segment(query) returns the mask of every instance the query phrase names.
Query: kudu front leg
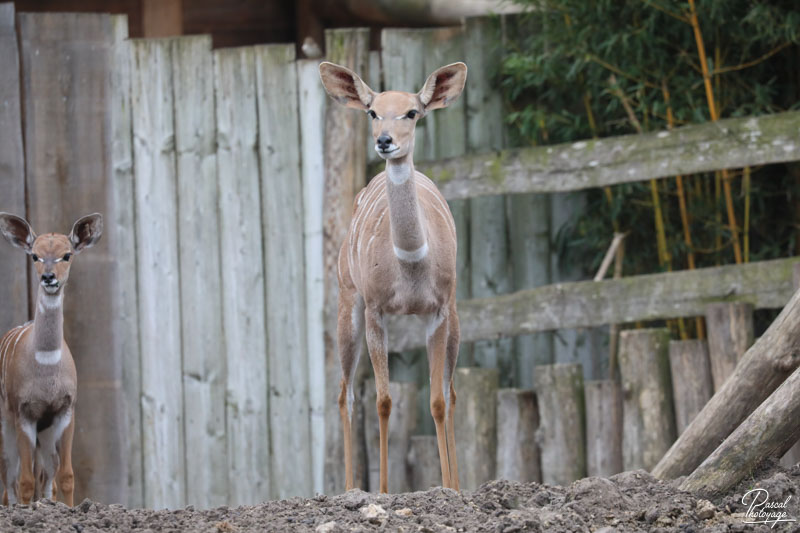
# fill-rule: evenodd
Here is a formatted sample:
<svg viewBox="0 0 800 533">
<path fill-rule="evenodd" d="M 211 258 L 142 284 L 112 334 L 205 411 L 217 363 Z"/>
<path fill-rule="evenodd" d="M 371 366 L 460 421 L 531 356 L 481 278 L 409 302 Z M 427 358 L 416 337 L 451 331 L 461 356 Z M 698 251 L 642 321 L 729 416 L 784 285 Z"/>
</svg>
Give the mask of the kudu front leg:
<svg viewBox="0 0 800 533">
<path fill-rule="evenodd" d="M 74 476 L 71 455 L 74 432 L 75 417 L 73 408 L 71 415 L 71 420 L 65 429 L 57 446 L 59 458 L 59 463 L 56 475 L 56 485 L 61 494 L 61 500 L 67 505 L 71 507 L 74 505 Z"/>
<path fill-rule="evenodd" d="M 379 421 L 380 441 L 380 471 L 379 492 L 388 493 L 388 449 L 389 419 L 392 408 L 392 402 L 389 390 L 388 343 L 386 327 L 383 315 L 376 311 L 367 309 L 365 313 L 366 317 L 367 345 L 373 368 L 376 386 L 377 396 L 376 404 Z"/>
<path fill-rule="evenodd" d="M 450 395 L 449 382 L 445 382 L 446 351 L 448 334 L 447 319 L 439 314 L 430 317 L 427 328 L 428 336 L 427 347 L 430 372 L 430 408 L 435 425 L 440 461 L 442 480 L 442 486 L 446 488 L 452 488 L 450 472 L 450 461 L 448 453 L 447 436 L 447 399 Z"/>
<path fill-rule="evenodd" d="M 36 480 L 34 474 L 34 458 L 36 439 L 36 423 L 24 419 L 21 415 L 16 422 L 16 434 L 17 450 L 19 458 L 19 468 L 18 489 L 17 496 L 19 503 L 26 504 L 30 504 L 34 496 Z"/>
</svg>

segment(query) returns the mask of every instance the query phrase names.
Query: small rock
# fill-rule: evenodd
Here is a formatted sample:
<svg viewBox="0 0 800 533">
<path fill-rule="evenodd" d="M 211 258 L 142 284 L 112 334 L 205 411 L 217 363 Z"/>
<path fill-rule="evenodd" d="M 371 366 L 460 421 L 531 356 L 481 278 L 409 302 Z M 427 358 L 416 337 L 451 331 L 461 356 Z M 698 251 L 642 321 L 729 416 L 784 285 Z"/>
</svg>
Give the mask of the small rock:
<svg viewBox="0 0 800 533">
<path fill-rule="evenodd" d="M 656 509 L 650 509 L 645 512 L 645 514 L 644 518 L 646 522 L 651 524 L 655 522 L 659 516 L 659 511 Z"/>
<path fill-rule="evenodd" d="M 360 511 L 365 518 L 371 522 L 376 523 L 380 522 L 380 520 L 386 516 L 386 512 L 380 505 L 374 504 L 368 504 L 370 505 L 361 508 Z"/>
<path fill-rule="evenodd" d="M 613 527 L 609 526 L 606 526 L 602 528 L 595 531 L 595 533 L 618 533 L 618 530 Z"/>
<path fill-rule="evenodd" d="M 394 511 L 395 514 L 402 517 L 408 517 L 413 516 L 413 511 L 409 508 L 403 508 Z"/>
<path fill-rule="evenodd" d="M 84 499 L 79 505 L 79 509 L 83 512 L 86 513 L 91 509 L 92 505 L 92 501 L 88 499 Z"/>
<path fill-rule="evenodd" d="M 669 516 L 663 515 L 665 516 L 660 516 L 656 521 L 657 524 L 661 526 L 666 526 L 671 525 L 673 524 L 673 520 Z"/>
<path fill-rule="evenodd" d="M 318 525 L 314 531 L 317 533 L 331 533 L 336 530 L 337 525 L 336 521 L 331 521 Z"/>
<path fill-rule="evenodd" d="M 716 512 L 716 508 L 713 503 L 705 499 L 697 500 L 696 507 L 696 513 L 699 519 L 705 520 L 713 517 Z"/>
<path fill-rule="evenodd" d="M 78 523 L 74 523 L 72 526 L 72 527 L 76 532 L 77 533 L 82 533 L 84 529 L 84 527 L 83 525 Z"/>
<path fill-rule="evenodd" d="M 11 521 L 12 525 L 17 526 L 21 526 L 25 525 L 25 520 L 21 515 L 17 514 L 16 514 L 12 517 Z"/>
</svg>

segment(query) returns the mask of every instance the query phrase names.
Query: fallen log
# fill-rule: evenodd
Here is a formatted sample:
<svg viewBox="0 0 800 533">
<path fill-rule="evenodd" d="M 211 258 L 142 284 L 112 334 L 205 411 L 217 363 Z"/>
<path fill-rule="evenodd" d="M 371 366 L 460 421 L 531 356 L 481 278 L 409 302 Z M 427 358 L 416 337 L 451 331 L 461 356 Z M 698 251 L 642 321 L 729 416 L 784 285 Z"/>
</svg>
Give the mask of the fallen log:
<svg viewBox="0 0 800 533">
<path fill-rule="evenodd" d="M 760 405 L 682 484 L 680 489 L 707 497 L 712 497 L 728 490 L 748 475 L 766 458 L 772 456 L 779 458 L 790 449 L 800 436 L 800 368 L 797 368 L 769 398 Z M 794 334 L 796 348 L 800 348 L 797 342 L 800 335 Z"/>
<path fill-rule="evenodd" d="M 800 290 L 794 295 L 765 333 L 747 352 L 739 362 L 733 373 L 694 419 L 652 471 L 653 476 L 663 479 L 673 479 L 690 473 L 729 435 L 800 365 Z"/>
</svg>

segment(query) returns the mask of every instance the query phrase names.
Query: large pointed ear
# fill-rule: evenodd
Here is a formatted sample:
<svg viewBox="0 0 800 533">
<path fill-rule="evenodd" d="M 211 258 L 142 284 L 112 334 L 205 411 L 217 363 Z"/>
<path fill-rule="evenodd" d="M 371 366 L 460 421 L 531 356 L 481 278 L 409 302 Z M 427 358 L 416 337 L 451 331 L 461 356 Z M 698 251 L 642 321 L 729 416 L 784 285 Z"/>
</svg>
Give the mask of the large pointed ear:
<svg viewBox="0 0 800 533">
<path fill-rule="evenodd" d="M 34 232 L 27 221 L 17 216 L 4 212 L 0 212 L 0 232 L 10 244 L 25 251 L 28 255 L 32 253 L 32 247 L 36 237 Z"/>
<path fill-rule="evenodd" d="M 70 241 L 76 254 L 87 248 L 91 247 L 99 241 L 103 231 L 103 217 L 98 212 L 84 217 L 75 222 L 69 236 Z"/>
<path fill-rule="evenodd" d="M 467 73 L 467 66 L 461 62 L 457 62 L 440 68 L 431 74 L 427 79 L 422 89 L 419 91 L 418 96 L 426 111 L 443 108 L 456 100 L 462 92 L 465 84 Z"/>
<path fill-rule="evenodd" d="M 367 110 L 375 97 L 375 93 L 361 80 L 359 76 L 349 69 L 329 62 L 322 62 L 319 66 L 320 78 L 325 89 L 330 96 L 339 103 L 348 107 L 363 110 Z"/>
</svg>

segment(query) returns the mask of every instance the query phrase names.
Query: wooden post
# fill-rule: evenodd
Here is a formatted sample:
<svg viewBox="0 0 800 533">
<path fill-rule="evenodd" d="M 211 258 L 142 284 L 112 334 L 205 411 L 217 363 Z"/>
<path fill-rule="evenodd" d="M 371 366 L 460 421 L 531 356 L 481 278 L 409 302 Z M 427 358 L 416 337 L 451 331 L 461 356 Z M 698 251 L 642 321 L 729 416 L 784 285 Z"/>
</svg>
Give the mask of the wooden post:
<svg viewBox="0 0 800 533">
<path fill-rule="evenodd" d="M 583 372 L 580 364 L 537 365 L 534 380 L 540 421 L 536 439 L 541 451 L 542 482 L 552 484 L 565 485 L 586 476 L 585 429 L 585 411 L 583 377 Z"/>
<path fill-rule="evenodd" d="M 733 372 L 737 363 L 753 343 L 754 338 L 753 325 L 753 305 L 745 302 L 719 303 L 707 305 L 705 317 L 708 333 L 708 346 L 711 365 L 711 371 L 715 391 L 719 390 L 727 379 Z"/>
<path fill-rule="evenodd" d="M 767 330 L 747 352 L 723 386 L 711 399 L 652 471 L 653 475 L 662 479 L 672 479 L 690 473 L 715 449 L 718 443 L 724 439 L 800 365 L 800 359 L 797 355 L 796 333 L 800 327 L 800 292 L 798 290 Z"/>
<path fill-rule="evenodd" d="M 18 42 L 15 27 L 15 16 L 14 3 L 0 3 L 0 71 L 3 75 L 0 79 L 0 118 L 0 129 L 3 133 L 3 140 L 0 144 L 0 210 L 26 218 L 25 199 L 24 151 L 23 147 L 21 113 Z M 12 327 L 22 324 L 29 318 L 28 305 L 28 276 L 29 261 L 27 257 L 4 243 L 0 247 L 0 273 L 4 282 L 0 285 L 0 332 L 1 336 Z"/>
<path fill-rule="evenodd" d="M 220 356 L 224 351 L 220 254 L 216 138 L 212 44 L 208 35 L 172 39 L 172 67 L 176 160 L 181 326 L 183 346 L 184 420 L 185 439 L 193 449 L 186 456 L 186 503 L 206 508 L 227 504 L 228 486 L 219 482 L 227 477 L 228 463 L 225 432 L 225 389 L 226 359 Z"/>
<path fill-rule="evenodd" d="M 652 469 L 668 449 L 675 439 L 676 435 L 668 352 L 669 332 L 666 328 L 653 329 L 628 330 L 620 333 L 619 359 L 623 401 L 623 466 L 625 470 L 643 469 L 648 470 Z"/>
<path fill-rule="evenodd" d="M 531 390 L 509 389 L 500 389 L 497 393 L 497 455 L 496 478 L 525 482 L 535 481 L 541 482 L 540 454 L 535 438 L 539 423 L 539 417 L 535 392 Z"/>
<path fill-rule="evenodd" d="M 326 111 L 324 133 L 324 163 L 325 181 L 323 203 L 323 243 L 325 298 L 323 312 L 325 327 L 324 335 L 325 347 L 325 441 L 326 445 L 324 489 L 326 493 L 338 493 L 345 489 L 342 433 L 338 405 L 339 384 L 341 379 L 341 372 L 336 344 L 336 331 L 338 296 L 337 266 L 338 252 L 348 230 L 354 196 L 365 184 L 366 141 L 363 114 L 329 102 Z M 369 30 L 365 29 L 326 30 L 326 47 L 328 60 L 347 67 L 367 78 Z"/>
<path fill-rule="evenodd" d="M 756 469 L 767 457 L 774 456 L 781 457 L 800 437 L 800 368 L 797 368 L 766 400 L 745 419 L 742 423 L 681 485 L 681 490 L 688 491 L 706 497 L 713 497 L 728 490 Z"/>
<path fill-rule="evenodd" d="M 73 222 L 83 215 L 98 211 L 110 217 L 109 160 L 113 158 L 111 114 L 114 103 L 111 86 L 115 48 L 115 35 L 110 16 L 97 14 L 45 14 L 18 14 L 19 44 L 23 101 L 25 160 L 28 211 L 27 218 L 39 234 L 51 231 L 68 232 Z M 116 236 L 112 228 L 91 252 L 81 256 L 71 275 L 64 305 L 64 331 L 80 376 L 73 453 L 75 472 L 75 498 L 79 501 L 87 495 L 97 495 L 108 502 L 125 501 L 128 480 L 124 396 L 121 379 L 123 354 L 114 335 L 115 319 L 113 315 L 118 276 L 110 245 Z M 180 390 L 180 375 L 178 371 L 173 386 Z M 13 129 L 8 143 L 14 143 Z M 180 442 L 176 440 L 173 447 L 179 449 Z"/>
<path fill-rule="evenodd" d="M 713 387 L 708 345 L 704 340 L 669 341 L 669 354 L 676 422 L 678 435 L 682 434 L 685 429 L 696 415 L 702 410 L 713 394 Z"/>
<path fill-rule="evenodd" d="M 295 496 L 312 497 L 309 403 L 309 382 L 306 343 L 304 287 L 305 278 L 304 269 L 303 202 L 300 165 L 297 73 L 295 63 L 295 46 L 291 45 L 256 46 L 257 98 L 259 122 L 259 145 L 266 287 L 267 331 L 268 344 L 272 470 L 272 497 L 282 499 Z"/>
<path fill-rule="evenodd" d="M 328 102 L 326 93 L 319 79 L 318 60 L 302 60 L 297 62 L 299 102 L 302 184 L 303 193 L 305 282 L 306 322 L 309 381 L 310 433 L 312 488 L 315 493 L 326 492 L 323 480 L 325 460 L 325 412 L 326 408 L 325 353 L 323 310 L 325 299 L 323 244 L 323 202 L 325 173 L 323 160 L 325 115 Z M 336 383 L 330 383 L 328 387 L 335 387 Z"/>
<path fill-rule="evenodd" d="M 482 483 L 495 478 L 496 466 L 496 449 L 497 437 L 496 410 L 498 379 L 498 371 L 494 369 L 472 368 L 457 368 L 455 375 L 455 386 L 458 397 L 454 423 L 460 483 L 461 490 L 474 490 Z M 439 470 L 440 477 L 438 485 L 441 485 L 441 471 Z"/>
<path fill-rule="evenodd" d="M 411 488 L 410 470 L 408 464 L 409 445 L 411 436 L 416 427 L 417 405 L 416 406 L 417 386 L 413 383 L 390 382 L 389 391 L 392 401 L 392 410 L 389 428 L 388 481 L 388 489 L 390 493 L 408 492 Z M 362 411 L 364 415 L 364 433 L 363 437 L 366 442 L 366 451 L 368 468 L 368 490 L 377 492 L 379 484 L 380 465 L 379 456 L 379 431 L 376 407 L 376 391 L 374 378 L 364 381 L 364 390 L 362 400 Z"/>
<path fill-rule="evenodd" d="M 614 380 L 585 381 L 587 461 L 587 475 L 608 477 L 623 471 L 622 435 L 623 431 L 623 408 L 622 395 L 619 383 Z"/>
<path fill-rule="evenodd" d="M 501 149 L 504 144 L 504 128 L 502 100 L 499 93 L 490 86 L 488 73 L 492 64 L 498 60 L 491 24 L 488 18 L 472 18 L 467 20 L 464 50 L 464 60 L 471 68 L 466 83 L 467 133 L 467 147 L 470 152 L 482 152 Z M 469 199 L 470 273 L 471 296 L 477 298 L 489 297 L 510 292 L 511 286 L 506 215 L 506 197 L 498 195 Z M 513 340 L 509 338 L 476 342 L 473 347 L 475 364 L 479 366 L 500 369 L 501 386 L 512 386 L 514 374 Z"/>
<path fill-rule="evenodd" d="M 225 334 L 225 352 L 228 363 L 226 411 L 226 430 L 228 453 L 229 504 L 236 505 L 257 503 L 271 497 L 271 475 L 269 447 L 263 444 L 270 442 L 269 413 L 269 383 L 267 357 L 265 290 L 262 225 L 258 215 L 261 211 L 255 53 L 252 47 L 215 50 L 214 55 L 219 181 L 220 228 L 219 233 L 222 253 L 223 323 Z"/>
<path fill-rule="evenodd" d="M 141 407 L 141 354 L 140 350 L 137 284 L 137 272 L 133 162 L 131 98 L 130 43 L 128 39 L 128 20 L 126 15 L 115 15 L 111 17 L 115 42 L 113 52 L 114 56 L 110 90 L 111 105 L 110 112 L 112 143 L 112 155 L 109 161 L 109 213 L 105 220 L 105 232 L 112 237 L 109 247 L 111 255 L 115 258 L 116 276 L 116 295 L 113 301 L 114 336 L 122 354 L 122 385 L 124 393 L 124 427 L 127 463 L 127 497 L 123 500 L 127 507 L 143 507 L 143 473 Z"/>
<path fill-rule="evenodd" d="M 408 461 L 410 472 L 412 491 L 424 491 L 437 486 L 441 486 L 440 458 L 439 460 L 437 438 L 433 435 L 415 435 L 410 437 Z"/>
<path fill-rule="evenodd" d="M 131 48 L 131 102 L 133 121 L 137 253 L 141 359 L 144 490 L 144 505 L 153 508 L 168 507 L 173 508 L 185 505 L 185 460 L 181 355 L 181 329 L 176 189 L 177 185 L 171 54 L 171 42 L 167 40 L 133 40 Z"/>
</svg>

